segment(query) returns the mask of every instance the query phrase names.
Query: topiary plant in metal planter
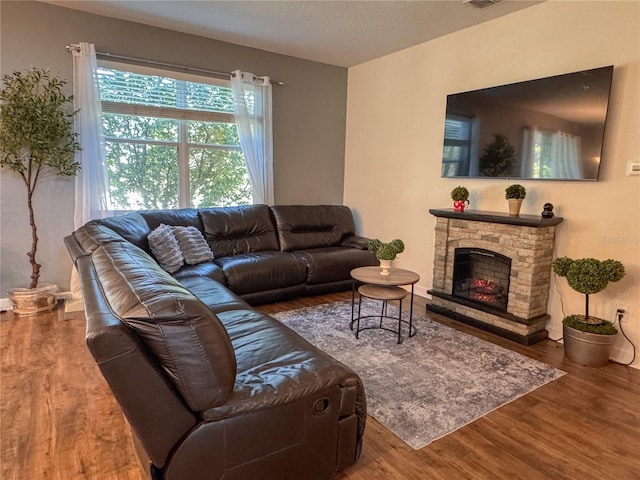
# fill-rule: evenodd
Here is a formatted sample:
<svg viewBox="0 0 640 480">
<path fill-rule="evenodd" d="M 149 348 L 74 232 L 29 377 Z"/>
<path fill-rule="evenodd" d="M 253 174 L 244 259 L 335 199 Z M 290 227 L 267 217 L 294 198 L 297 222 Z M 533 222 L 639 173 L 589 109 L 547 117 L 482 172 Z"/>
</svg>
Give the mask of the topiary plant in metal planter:
<svg viewBox="0 0 640 480">
<path fill-rule="evenodd" d="M 563 332 L 565 355 L 569 360 L 584 365 L 597 367 L 607 365 L 610 353 L 618 333 L 612 322 L 589 315 L 589 295 L 603 291 L 609 282 L 617 282 L 625 276 L 625 270 L 623 264 L 615 260 L 610 260 L 601 261 L 594 258 L 586 258 L 574 260 L 567 257 L 557 258 L 553 263 L 553 270 L 557 275 L 566 277 L 570 287 L 576 291 L 585 295 L 585 315 L 569 315 L 563 319 Z"/>
</svg>

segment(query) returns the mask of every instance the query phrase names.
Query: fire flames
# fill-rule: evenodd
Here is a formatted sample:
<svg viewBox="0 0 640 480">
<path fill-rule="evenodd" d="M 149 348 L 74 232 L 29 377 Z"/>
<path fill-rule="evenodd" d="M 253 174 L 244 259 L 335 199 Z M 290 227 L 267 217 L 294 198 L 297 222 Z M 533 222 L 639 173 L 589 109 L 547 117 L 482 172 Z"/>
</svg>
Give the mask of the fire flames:
<svg viewBox="0 0 640 480">
<path fill-rule="evenodd" d="M 503 287 L 488 279 L 474 278 L 467 280 L 466 290 L 468 291 L 468 298 L 488 304 L 503 307 L 504 303 Z"/>
</svg>

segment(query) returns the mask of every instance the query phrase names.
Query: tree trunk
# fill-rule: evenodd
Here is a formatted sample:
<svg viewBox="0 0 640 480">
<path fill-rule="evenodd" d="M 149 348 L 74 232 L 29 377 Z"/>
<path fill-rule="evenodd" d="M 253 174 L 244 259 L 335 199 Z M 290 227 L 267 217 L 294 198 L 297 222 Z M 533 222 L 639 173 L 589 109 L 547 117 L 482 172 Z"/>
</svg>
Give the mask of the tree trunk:
<svg viewBox="0 0 640 480">
<path fill-rule="evenodd" d="M 40 269 L 41 265 L 36 261 L 36 255 L 38 239 L 33 206 L 33 189 L 29 188 L 27 190 L 27 199 L 29 215 L 29 220 L 32 233 L 32 246 L 30 252 L 26 253 L 29 258 L 32 269 L 31 282 L 29 288 L 35 288 L 37 287 L 40 274 Z"/>
<path fill-rule="evenodd" d="M 585 318 L 588 319 L 589 317 L 589 294 L 585 294 L 585 299 L 586 297 L 585 304 Z"/>
</svg>

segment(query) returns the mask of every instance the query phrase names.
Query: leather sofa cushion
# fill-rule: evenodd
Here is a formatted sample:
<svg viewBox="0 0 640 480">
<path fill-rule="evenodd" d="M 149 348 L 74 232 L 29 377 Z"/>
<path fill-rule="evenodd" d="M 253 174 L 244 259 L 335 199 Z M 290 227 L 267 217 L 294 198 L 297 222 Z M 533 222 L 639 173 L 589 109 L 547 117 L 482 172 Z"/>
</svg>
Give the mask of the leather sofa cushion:
<svg viewBox="0 0 640 480">
<path fill-rule="evenodd" d="M 287 205 L 271 207 L 276 222 L 281 251 L 288 251 L 335 246 L 339 245 L 344 238 L 355 234 L 355 227 L 351 210 L 345 206 L 319 205 Z"/>
<path fill-rule="evenodd" d="M 182 284 L 184 279 L 196 276 L 201 276 L 210 278 L 224 285 L 226 284 L 224 273 L 221 267 L 211 261 L 207 261 L 196 265 L 186 265 L 181 269 L 173 274 L 174 278 L 178 279 Z"/>
<path fill-rule="evenodd" d="M 280 404 L 289 403 L 337 385 L 356 374 L 324 352 L 318 349 L 294 332 L 270 316 L 251 310 L 234 310 L 220 313 L 219 318 L 227 330 L 236 353 L 238 369 L 234 390 L 227 403 L 201 413 L 205 421 L 211 421 L 252 411 L 273 407 Z"/>
<path fill-rule="evenodd" d="M 334 282 L 349 279 L 351 270 L 360 267 L 378 265 L 375 255 L 367 250 L 360 250 L 348 247 L 330 247 L 326 248 L 318 248 L 293 252 L 292 254 L 302 259 L 306 265 L 307 271 L 307 276 L 306 283 L 309 285 L 314 285 Z"/>
<path fill-rule="evenodd" d="M 123 242 L 106 243 L 93 252 L 92 261 L 103 292 L 113 313 L 135 331 L 156 358 L 191 409 L 195 411 L 201 411 L 225 403 L 232 391 L 236 373 L 236 363 L 232 345 L 224 328 L 216 316 L 209 308 L 160 267 L 149 255 L 133 245 Z"/>
<path fill-rule="evenodd" d="M 107 218 L 99 220 L 99 223 L 103 224 L 117 233 L 131 243 L 141 248 L 146 251 L 149 251 L 149 247 L 147 237 L 152 230 L 142 215 L 136 212 Z"/>
<path fill-rule="evenodd" d="M 127 241 L 127 240 L 110 228 L 96 221 L 93 221 L 86 224 L 72 234 L 82 249 L 87 253 L 91 253 L 102 244 L 116 241 L 123 242 Z"/>
<path fill-rule="evenodd" d="M 199 213 L 202 221 L 204 235 L 210 246 L 215 258 L 253 252 L 268 251 L 276 251 L 280 250 L 274 224 L 271 218 L 269 207 L 265 205 L 250 205 L 246 206 L 200 209 Z"/>
<path fill-rule="evenodd" d="M 230 310 L 243 309 L 250 309 L 249 304 L 227 288 L 222 285 L 218 282 L 207 277 L 199 276 L 191 276 L 181 280 L 181 284 L 204 303 L 213 313 L 217 313 Z"/>
<path fill-rule="evenodd" d="M 221 267 L 225 275 L 227 286 L 234 292 L 240 295 L 261 291 L 270 290 L 304 284 L 306 279 L 306 266 L 301 259 L 288 252 L 270 251 L 239 254 L 226 257 L 215 258 L 214 262 Z"/>
<path fill-rule="evenodd" d="M 146 221 L 150 229 L 152 230 L 156 228 L 161 224 L 166 224 L 172 226 L 193 226 L 202 232 L 202 226 L 197 209 L 191 208 L 183 208 L 181 209 L 147 210 L 139 212 Z"/>
</svg>

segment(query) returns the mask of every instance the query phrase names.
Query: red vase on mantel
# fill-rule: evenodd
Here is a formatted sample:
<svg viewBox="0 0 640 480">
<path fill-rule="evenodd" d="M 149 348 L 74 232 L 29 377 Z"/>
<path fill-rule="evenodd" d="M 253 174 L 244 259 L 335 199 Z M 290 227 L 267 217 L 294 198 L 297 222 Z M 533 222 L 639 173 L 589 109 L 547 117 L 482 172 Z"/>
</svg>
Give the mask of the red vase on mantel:
<svg viewBox="0 0 640 480">
<path fill-rule="evenodd" d="M 455 200 L 457 201 L 453 201 L 453 210 L 456 212 L 464 212 L 466 206 L 470 202 L 461 200 Z"/>
</svg>

